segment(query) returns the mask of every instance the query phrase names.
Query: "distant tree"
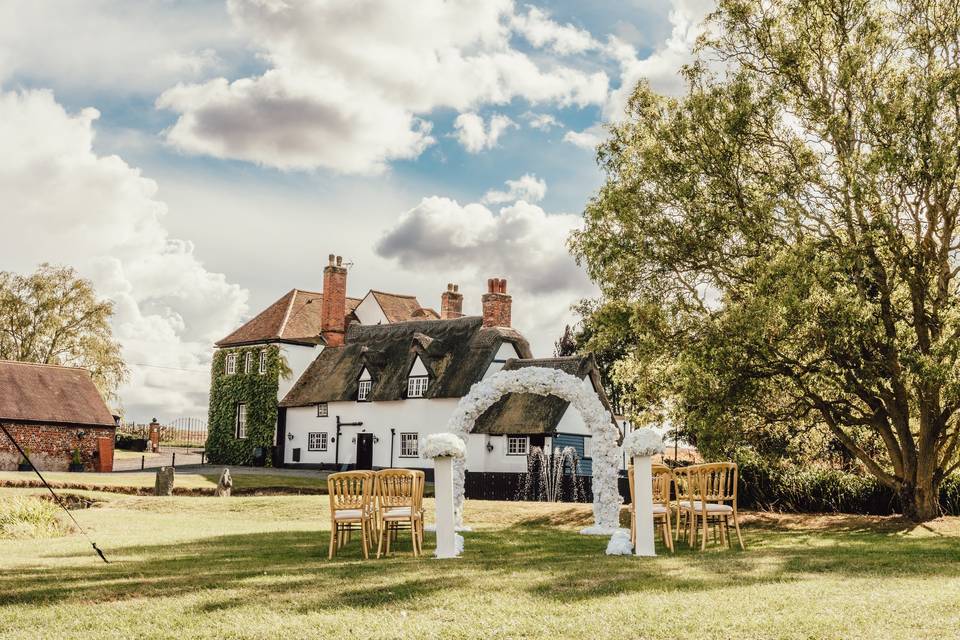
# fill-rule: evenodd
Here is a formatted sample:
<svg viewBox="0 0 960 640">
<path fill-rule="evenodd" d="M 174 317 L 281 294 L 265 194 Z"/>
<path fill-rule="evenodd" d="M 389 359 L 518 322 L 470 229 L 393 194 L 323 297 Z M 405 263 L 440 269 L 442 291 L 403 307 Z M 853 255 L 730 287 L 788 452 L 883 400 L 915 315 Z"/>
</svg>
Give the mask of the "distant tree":
<svg viewBox="0 0 960 640">
<path fill-rule="evenodd" d="M 577 344 L 575 336 L 570 325 L 566 325 L 563 336 L 555 342 L 554 355 L 556 357 L 562 357 L 574 355 L 577 353 Z"/>
<path fill-rule="evenodd" d="M 687 94 L 678 99 L 658 95 L 642 82 L 630 98 L 627 121 L 615 126 L 597 154 L 608 180 L 586 210 L 586 226 L 572 238 L 572 247 L 604 294 L 603 304 L 659 308 L 658 319 L 616 369 L 622 384 L 650 376 L 649 364 L 660 359 L 673 380 L 663 397 L 689 424 L 724 425 L 731 430 L 780 424 L 790 437 L 806 426 L 823 427 L 872 474 L 899 494 L 906 516 L 921 522 L 939 515 L 938 494 L 943 477 L 960 467 L 960 290 L 960 9 L 954 0 L 721 0 L 698 47 L 699 61 L 685 70 Z M 637 333 L 631 315 L 617 322 L 624 333 Z"/>
<path fill-rule="evenodd" d="M 98 300 L 90 281 L 78 277 L 73 269 L 44 263 L 32 274 L 25 276 L 10 272 L 0 272 L 0 358 L 17 361 L 82 367 L 90 371 L 96 385 L 106 400 L 116 400 L 116 389 L 128 373 L 121 356 L 120 346 L 113 338 L 109 322 L 113 312 L 112 302 Z"/>
</svg>

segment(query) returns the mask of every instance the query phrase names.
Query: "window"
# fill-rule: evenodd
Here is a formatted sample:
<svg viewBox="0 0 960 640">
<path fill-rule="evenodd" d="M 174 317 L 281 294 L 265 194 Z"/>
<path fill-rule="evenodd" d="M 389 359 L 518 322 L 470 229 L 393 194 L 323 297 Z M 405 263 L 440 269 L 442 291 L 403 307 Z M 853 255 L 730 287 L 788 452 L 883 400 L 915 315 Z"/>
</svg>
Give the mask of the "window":
<svg viewBox="0 0 960 640">
<path fill-rule="evenodd" d="M 400 433 L 400 457 L 418 457 L 418 433 Z"/>
<path fill-rule="evenodd" d="M 525 436 L 507 436 L 507 455 L 527 455 L 528 451 L 528 438 Z"/>
<path fill-rule="evenodd" d="M 246 403 L 240 403 L 237 405 L 236 418 L 236 438 L 241 439 L 246 439 L 246 429 L 247 407 Z"/>
<path fill-rule="evenodd" d="M 587 459 L 592 457 L 592 437 L 583 437 L 583 458 Z"/>
<path fill-rule="evenodd" d="M 408 380 L 407 398 L 422 398 L 427 390 L 429 377 L 425 376 L 411 376 Z"/>
<path fill-rule="evenodd" d="M 267 371 L 267 360 L 266 355 L 267 355 L 265 350 L 261 350 L 259 353 L 259 373 L 264 375 Z"/>
<path fill-rule="evenodd" d="M 308 435 L 308 451 L 327 451 L 328 437 L 327 432 L 310 432 Z"/>
<path fill-rule="evenodd" d="M 253 356 L 253 352 L 246 352 L 244 360 L 244 373 L 248 374 L 252 372 Z"/>
<path fill-rule="evenodd" d="M 317 417 L 328 417 L 328 406 L 326 402 L 322 402 L 317 404 Z"/>
<path fill-rule="evenodd" d="M 237 353 L 232 353 L 227 355 L 226 360 L 226 375 L 232 375 L 236 373 L 237 359 Z"/>
<path fill-rule="evenodd" d="M 372 382 L 371 380 L 361 380 L 359 383 L 357 401 L 369 401 L 369 395 L 371 390 Z"/>
</svg>

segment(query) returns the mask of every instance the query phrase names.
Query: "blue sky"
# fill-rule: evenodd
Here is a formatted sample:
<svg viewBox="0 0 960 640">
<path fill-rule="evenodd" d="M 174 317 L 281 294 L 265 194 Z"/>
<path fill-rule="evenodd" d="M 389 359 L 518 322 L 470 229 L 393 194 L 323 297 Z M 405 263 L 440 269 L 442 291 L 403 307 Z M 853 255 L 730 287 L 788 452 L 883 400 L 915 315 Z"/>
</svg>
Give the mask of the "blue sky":
<svg viewBox="0 0 960 640">
<path fill-rule="evenodd" d="M 42 239 L 15 249 L 8 268 L 27 272 L 44 260 L 72 264 L 118 305 L 115 329 L 134 374 L 120 396 L 131 419 L 203 415 L 211 342 L 293 287 L 318 288 L 326 254 L 337 252 L 353 263 L 348 287 L 354 295 L 376 288 L 416 294 L 427 306 L 437 306 L 446 281 L 460 282 L 468 311 L 477 309 L 484 279 L 503 276 L 513 283 L 515 325 L 527 335 L 539 355 L 546 355 L 571 316 L 569 306 L 594 290 L 566 252 L 563 241 L 603 179 L 594 162 L 594 144 L 603 137 L 602 124 L 619 119 L 627 91 L 641 77 L 663 92 L 678 91 L 677 68 L 690 58 L 690 45 L 708 5 L 690 0 L 595 2 L 441 2 L 246 0 L 48 3 L 13 0 L 0 7 L 0 118 L 0 142 L 29 150 L 0 166 L 0 197 L 23 205 L 5 217 Z"/>
</svg>

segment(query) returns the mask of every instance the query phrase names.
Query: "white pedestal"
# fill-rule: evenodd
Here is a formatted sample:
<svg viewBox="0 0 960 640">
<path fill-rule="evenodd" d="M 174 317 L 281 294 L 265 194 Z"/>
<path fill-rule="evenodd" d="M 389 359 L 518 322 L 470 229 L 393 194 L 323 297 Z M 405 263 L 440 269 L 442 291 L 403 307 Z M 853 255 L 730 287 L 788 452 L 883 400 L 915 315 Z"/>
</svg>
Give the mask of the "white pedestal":
<svg viewBox="0 0 960 640">
<path fill-rule="evenodd" d="M 655 556 L 652 484 L 652 464 L 650 456 L 633 457 L 634 474 L 635 520 L 636 539 L 635 556 Z"/>
<path fill-rule="evenodd" d="M 436 558 L 452 558 L 457 557 L 455 542 L 455 521 L 453 491 L 453 457 L 436 457 L 434 461 L 435 507 L 436 537 Z"/>
</svg>

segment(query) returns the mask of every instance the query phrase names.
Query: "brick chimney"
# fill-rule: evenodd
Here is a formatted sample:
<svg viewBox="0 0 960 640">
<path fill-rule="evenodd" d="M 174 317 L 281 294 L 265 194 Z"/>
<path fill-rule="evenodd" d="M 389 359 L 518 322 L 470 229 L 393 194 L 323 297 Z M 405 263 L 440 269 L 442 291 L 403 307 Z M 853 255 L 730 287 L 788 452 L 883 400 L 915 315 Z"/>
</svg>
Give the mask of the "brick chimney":
<svg viewBox="0 0 960 640">
<path fill-rule="evenodd" d="M 482 296 L 483 322 L 483 327 L 511 327 L 511 314 L 512 298 L 507 293 L 507 283 L 505 279 L 492 278 L 488 280 L 488 292 Z"/>
<path fill-rule="evenodd" d="M 342 266 L 342 257 L 330 253 L 328 265 L 324 268 L 323 277 L 323 294 L 321 314 L 321 334 L 328 346 L 339 346 L 344 344 L 346 308 L 346 291 L 347 269 Z"/>
<path fill-rule="evenodd" d="M 459 285 L 448 283 L 447 290 L 441 295 L 441 310 L 440 315 L 441 319 L 452 319 L 462 317 L 463 296 L 459 291 Z"/>
</svg>

